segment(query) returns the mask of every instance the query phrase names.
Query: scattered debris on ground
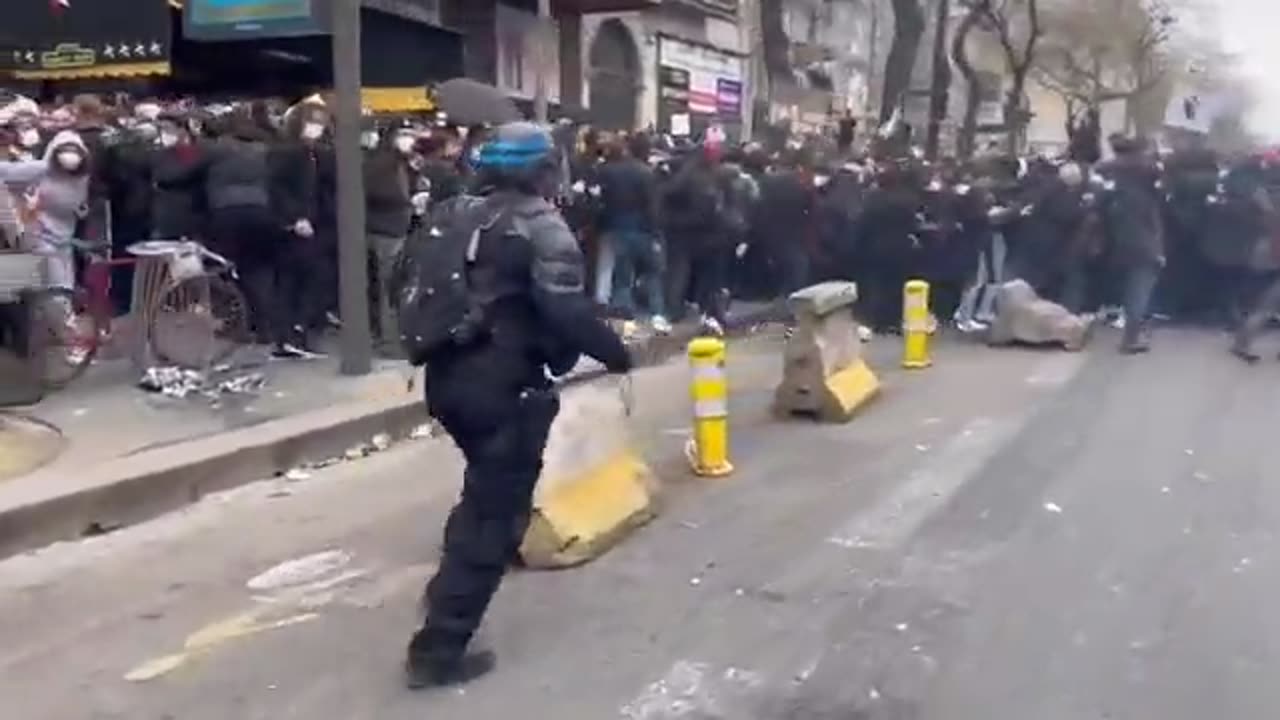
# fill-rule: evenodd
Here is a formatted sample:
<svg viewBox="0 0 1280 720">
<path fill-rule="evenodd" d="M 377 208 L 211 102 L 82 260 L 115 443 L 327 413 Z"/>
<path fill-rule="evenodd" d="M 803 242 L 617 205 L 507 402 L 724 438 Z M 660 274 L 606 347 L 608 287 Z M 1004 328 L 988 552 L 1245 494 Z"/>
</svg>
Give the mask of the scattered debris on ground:
<svg viewBox="0 0 1280 720">
<path fill-rule="evenodd" d="M 265 374 L 258 372 L 234 373 L 233 369 L 220 367 L 209 373 L 176 367 L 152 367 L 147 369 L 137 384 L 141 389 L 177 399 L 200 396 L 216 404 L 226 395 L 251 395 L 260 392 L 267 384 Z"/>
</svg>

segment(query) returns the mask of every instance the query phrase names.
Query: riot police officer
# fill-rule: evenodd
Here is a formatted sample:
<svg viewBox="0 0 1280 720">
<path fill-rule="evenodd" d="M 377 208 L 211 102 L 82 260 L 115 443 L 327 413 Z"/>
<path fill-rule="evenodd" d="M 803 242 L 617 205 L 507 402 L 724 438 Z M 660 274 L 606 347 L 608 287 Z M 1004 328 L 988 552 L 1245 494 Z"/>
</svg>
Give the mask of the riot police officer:
<svg viewBox="0 0 1280 720">
<path fill-rule="evenodd" d="M 437 233 L 449 233 L 481 216 L 484 228 L 503 226 L 505 231 L 484 233 L 468 266 L 473 292 L 485 301 L 485 331 L 475 342 L 455 347 L 426 360 L 427 408 L 458 445 L 466 461 L 462 494 L 446 525 L 442 562 L 424 595 L 426 621 L 410 641 L 406 666 L 408 685 L 417 688 L 464 683 L 490 671 L 495 663 L 491 652 L 468 653 L 466 649 L 509 565 L 515 560 L 530 517 L 533 492 L 541 470 L 543 450 L 560 402 L 548 374 L 567 373 L 583 353 L 601 362 L 614 375 L 630 372 L 631 361 L 625 345 L 597 314 L 584 292 L 584 263 L 576 240 L 549 198 L 556 192 L 558 173 L 553 138 L 544 128 L 530 123 L 514 123 L 498 127 L 478 152 L 479 196 L 463 196 L 440 208 L 433 222 Z"/>
</svg>

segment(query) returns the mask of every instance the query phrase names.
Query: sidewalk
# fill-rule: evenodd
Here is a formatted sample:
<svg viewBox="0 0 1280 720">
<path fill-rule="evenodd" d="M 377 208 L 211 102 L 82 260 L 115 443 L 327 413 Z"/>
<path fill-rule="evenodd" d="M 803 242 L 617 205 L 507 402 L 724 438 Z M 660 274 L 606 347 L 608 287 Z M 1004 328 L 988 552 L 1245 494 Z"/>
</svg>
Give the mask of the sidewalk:
<svg viewBox="0 0 1280 720">
<path fill-rule="evenodd" d="M 137 389 L 133 372 L 122 366 L 107 366 L 25 413 L 61 431 L 64 448 L 57 457 L 33 472 L 8 479 L 0 474 L 0 557 L 49 543 L 109 531 L 182 507 L 207 494 L 283 473 L 300 466 L 335 459 L 408 437 L 425 423 L 420 381 L 409 391 L 410 369 L 401 362 L 378 362 L 370 375 L 354 378 L 340 376 L 336 359 L 308 361 L 266 361 L 237 371 L 236 375 L 261 374 L 262 387 L 247 393 L 233 392 L 210 398 L 197 394 L 176 398 Z M 640 365 L 658 364 L 680 351 L 698 329 L 687 323 L 668 336 L 639 339 L 635 352 Z M 734 332 L 750 331 L 759 322 L 778 317 L 775 305 L 748 305 L 736 308 L 729 327 Z M 586 360 L 570 377 L 579 381 L 597 376 L 602 369 Z"/>
</svg>

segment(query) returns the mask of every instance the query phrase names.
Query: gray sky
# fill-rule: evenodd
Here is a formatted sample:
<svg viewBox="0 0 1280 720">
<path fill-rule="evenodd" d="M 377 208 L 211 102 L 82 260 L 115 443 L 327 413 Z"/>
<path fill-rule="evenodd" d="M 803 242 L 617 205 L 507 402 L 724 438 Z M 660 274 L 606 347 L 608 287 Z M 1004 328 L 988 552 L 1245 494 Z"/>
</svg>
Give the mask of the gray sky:
<svg viewBox="0 0 1280 720">
<path fill-rule="evenodd" d="M 1253 83 L 1260 105 L 1253 121 L 1254 129 L 1270 138 L 1280 139 L 1280 0 L 1206 0 L 1220 7 L 1222 40 L 1228 50 L 1240 53 L 1247 73 Z"/>
</svg>

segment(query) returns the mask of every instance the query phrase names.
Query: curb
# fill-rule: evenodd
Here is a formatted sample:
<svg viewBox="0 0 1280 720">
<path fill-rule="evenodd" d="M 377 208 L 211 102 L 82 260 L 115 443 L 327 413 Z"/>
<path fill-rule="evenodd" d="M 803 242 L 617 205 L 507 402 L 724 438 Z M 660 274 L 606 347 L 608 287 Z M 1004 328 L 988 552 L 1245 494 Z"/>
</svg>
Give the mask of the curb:
<svg viewBox="0 0 1280 720">
<path fill-rule="evenodd" d="M 415 396 L 316 411 L 214 436 L 153 449 L 104 463 L 102 479 L 90 486 L 80 486 L 63 492 L 45 487 L 45 495 L 0 511 L 0 559 L 54 543 L 103 534 L 168 513 L 199 501 L 204 496 L 280 475 L 302 464 L 342 455 L 348 449 L 368 443 L 372 436 L 384 433 L 396 441 L 406 439 L 427 420 L 423 402 Z M 684 345 L 696 330 L 653 339 L 636 351 L 636 365 L 641 368 L 660 364 L 683 351 Z M 740 336 L 757 324 L 780 318 L 779 307 L 772 304 L 735 318 L 726 331 L 732 336 Z M 601 369 L 584 371 L 565 380 L 567 386 L 591 381 L 606 373 Z"/>
</svg>

